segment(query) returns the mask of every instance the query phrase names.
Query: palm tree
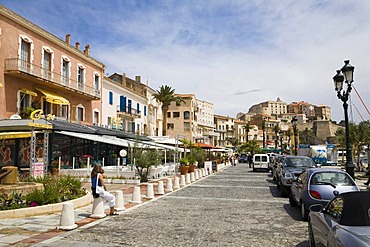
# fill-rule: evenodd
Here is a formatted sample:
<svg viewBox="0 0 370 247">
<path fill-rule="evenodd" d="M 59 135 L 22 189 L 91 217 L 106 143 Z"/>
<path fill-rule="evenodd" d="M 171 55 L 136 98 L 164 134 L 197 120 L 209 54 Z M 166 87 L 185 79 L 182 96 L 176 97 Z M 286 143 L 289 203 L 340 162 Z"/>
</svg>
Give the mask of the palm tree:
<svg viewBox="0 0 370 247">
<path fill-rule="evenodd" d="M 246 142 L 249 142 L 249 133 L 252 128 L 249 123 L 248 123 L 242 127 L 245 129 L 246 133 Z"/>
<path fill-rule="evenodd" d="M 181 97 L 175 95 L 175 89 L 174 89 L 167 85 L 162 85 L 159 90 L 156 90 L 156 93 L 153 94 L 153 96 L 157 101 L 158 102 L 162 103 L 161 109 L 162 109 L 163 120 L 162 125 L 162 135 L 166 137 L 167 121 L 167 113 L 171 102 L 181 103 L 182 102 L 186 103 L 185 102 Z"/>
</svg>

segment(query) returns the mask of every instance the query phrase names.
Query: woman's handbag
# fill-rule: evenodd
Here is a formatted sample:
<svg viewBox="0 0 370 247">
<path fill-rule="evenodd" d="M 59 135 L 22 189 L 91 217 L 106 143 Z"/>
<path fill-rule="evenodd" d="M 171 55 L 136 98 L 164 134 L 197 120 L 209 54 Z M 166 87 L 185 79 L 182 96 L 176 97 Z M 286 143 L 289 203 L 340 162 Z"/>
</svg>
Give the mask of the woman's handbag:
<svg viewBox="0 0 370 247">
<path fill-rule="evenodd" d="M 104 189 L 102 186 L 98 186 L 99 177 L 100 173 L 97 174 L 96 185 L 96 194 L 100 195 L 104 193 L 105 190 Z"/>
</svg>

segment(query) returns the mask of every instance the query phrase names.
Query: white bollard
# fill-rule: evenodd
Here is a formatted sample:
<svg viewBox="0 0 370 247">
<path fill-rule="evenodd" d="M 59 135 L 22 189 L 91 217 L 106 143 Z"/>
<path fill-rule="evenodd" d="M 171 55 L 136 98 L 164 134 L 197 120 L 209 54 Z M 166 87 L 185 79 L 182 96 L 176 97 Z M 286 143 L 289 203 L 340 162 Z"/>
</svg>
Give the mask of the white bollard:
<svg viewBox="0 0 370 247">
<path fill-rule="evenodd" d="M 209 174 L 209 168 L 205 169 L 205 175 L 208 176 Z"/>
<path fill-rule="evenodd" d="M 176 176 L 174 179 L 174 182 L 173 189 L 176 190 L 180 188 L 180 186 L 179 179 L 180 181 L 179 177 Z"/>
<path fill-rule="evenodd" d="M 106 214 L 104 212 L 104 200 L 100 197 L 96 198 L 95 197 L 93 201 L 92 214 L 89 216 L 92 218 L 102 218 L 106 217 Z"/>
<path fill-rule="evenodd" d="M 186 180 L 185 175 L 181 175 L 180 180 L 180 187 L 182 187 L 186 186 Z"/>
<path fill-rule="evenodd" d="M 202 176 L 205 177 L 206 176 L 206 172 L 205 168 L 200 169 L 202 170 Z"/>
<path fill-rule="evenodd" d="M 73 203 L 63 203 L 62 211 L 61 213 L 60 224 L 58 229 L 63 230 L 72 230 L 78 227 L 77 224 L 75 224 L 74 214 Z"/>
<path fill-rule="evenodd" d="M 167 178 L 166 188 L 165 191 L 166 193 L 171 192 L 173 191 L 172 184 L 172 178 Z"/>
<path fill-rule="evenodd" d="M 200 169 L 198 170 L 199 178 L 200 179 L 203 177 L 202 172 L 202 170 Z"/>
<path fill-rule="evenodd" d="M 191 172 L 190 175 L 190 180 L 192 183 L 195 182 L 195 172 Z"/>
<path fill-rule="evenodd" d="M 150 199 L 154 199 L 155 197 L 154 192 L 153 185 L 152 183 L 148 183 L 147 186 L 147 193 L 145 198 Z"/>
<path fill-rule="evenodd" d="M 163 181 L 158 181 L 157 189 L 157 193 L 155 193 L 159 195 L 163 195 L 165 194 L 164 190 L 164 186 Z"/>
<path fill-rule="evenodd" d="M 198 170 L 195 170 L 195 180 L 199 180 L 199 177 Z"/>
<path fill-rule="evenodd" d="M 126 209 L 124 205 L 123 191 L 121 190 L 117 190 L 116 192 L 115 190 L 116 204 L 115 209 L 119 211 L 122 211 Z"/>
<path fill-rule="evenodd" d="M 136 203 L 142 203 L 141 198 L 141 191 L 140 186 L 135 186 L 134 189 L 132 196 L 132 198 L 131 202 Z"/>
<path fill-rule="evenodd" d="M 188 172 L 185 177 L 185 183 L 187 184 L 191 184 L 190 174 Z"/>
</svg>

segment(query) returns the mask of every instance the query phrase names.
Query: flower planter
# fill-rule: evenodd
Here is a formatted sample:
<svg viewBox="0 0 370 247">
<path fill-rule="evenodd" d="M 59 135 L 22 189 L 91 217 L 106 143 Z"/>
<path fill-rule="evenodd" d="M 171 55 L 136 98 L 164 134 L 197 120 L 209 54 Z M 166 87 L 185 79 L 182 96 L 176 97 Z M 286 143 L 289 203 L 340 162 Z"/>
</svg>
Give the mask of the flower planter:
<svg viewBox="0 0 370 247">
<path fill-rule="evenodd" d="M 192 165 L 189 165 L 188 173 L 195 172 L 195 165 L 191 164 Z"/>
<path fill-rule="evenodd" d="M 181 166 L 179 167 L 181 175 L 186 175 L 188 173 L 189 167 L 190 166 Z"/>
</svg>

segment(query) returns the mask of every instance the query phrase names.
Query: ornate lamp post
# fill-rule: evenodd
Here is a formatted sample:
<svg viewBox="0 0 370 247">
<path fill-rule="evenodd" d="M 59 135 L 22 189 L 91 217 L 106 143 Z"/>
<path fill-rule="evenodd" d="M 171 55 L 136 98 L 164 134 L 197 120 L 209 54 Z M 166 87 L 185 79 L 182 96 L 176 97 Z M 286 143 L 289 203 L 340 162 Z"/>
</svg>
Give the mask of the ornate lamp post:
<svg viewBox="0 0 370 247">
<path fill-rule="evenodd" d="M 297 121 L 298 121 L 296 117 L 297 116 L 294 116 L 291 121 L 292 123 L 293 128 L 294 144 L 294 155 L 297 155 Z"/>
<path fill-rule="evenodd" d="M 346 163 L 345 168 L 347 173 L 354 179 L 354 166 L 352 158 L 351 146 L 350 139 L 349 122 L 348 117 L 348 103 L 349 95 L 352 89 L 354 66 L 349 64 L 349 60 L 344 61 L 345 65 L 340 69 L 342 70 L 337 70 L 337 74 L 333 78 L 335 89 L 337 96 L 343 103 L 345 122 L 345 126 L 346 148 Z M 347 85 L 346 89 L 343 88 L 343 84 L 344 78 Z"/>
<path fill-rule="evenodd" d="M 283 140 L 283 136 L 284 132 L 281 130 L 279 131 L 280 143 L 280 153 L 283 154 L 284 153 Z"/>
</svg>

